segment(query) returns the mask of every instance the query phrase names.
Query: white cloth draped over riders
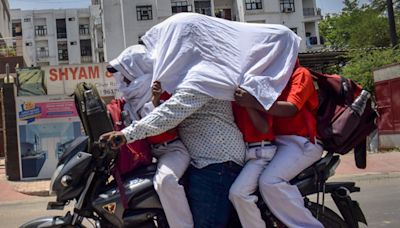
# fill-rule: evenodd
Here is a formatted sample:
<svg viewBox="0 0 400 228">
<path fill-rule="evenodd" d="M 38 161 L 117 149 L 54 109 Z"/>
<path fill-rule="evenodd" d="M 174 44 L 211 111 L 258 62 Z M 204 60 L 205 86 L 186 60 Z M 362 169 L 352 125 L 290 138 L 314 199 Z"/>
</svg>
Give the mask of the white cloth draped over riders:
<svg viewBox="0 0 400 228">
<path fill-rule="evenodd" d="M 177 89 L 192 89 L 215 98 L 225 100 L 233 100 L 234 90 L 239 86 L 246 90 L 255 97 L 268 110 L 288 82 L 297 58 L 300 41 L 299 37 L 285 26 L 268 24 L 252 24 L 229 21 L 222 19 L 191 13 L 181 13 L 171 17 L 150 29 L 142 38 L 146 46 L 146 50 L 135 45 L 126 49 L 118 58 L 110 62 L 112 66 L 133 82 L 128 87 L 118 75 L 119 87 L 125 96 L 134 93 L 137 98 L 142 95 L 143 99 L 136 99 L 140 108 L 143 101 L 149 99 L 151 81 L 160 81 L 164 90 L 172 94 Z M 152 74 L 152 79 L 147 78 Z"/>
</svg>

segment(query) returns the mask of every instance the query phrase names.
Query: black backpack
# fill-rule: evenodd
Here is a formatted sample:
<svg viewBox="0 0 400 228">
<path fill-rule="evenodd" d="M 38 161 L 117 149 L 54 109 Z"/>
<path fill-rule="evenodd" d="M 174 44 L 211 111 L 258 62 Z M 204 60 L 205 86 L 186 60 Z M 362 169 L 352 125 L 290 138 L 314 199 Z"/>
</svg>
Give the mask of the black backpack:
<svg viewBox="0 0 400 228">
<path fill-rule="evenodd" d="M 113 131 L 113 126 L 111 121 L 108 115 L 106 107 L 99 94 L 95 86 L 91 83 L 81 82 L 76 87 L 74 91 L 74 95 L 75 105 L 77 110 L 79 114 L 80 119 L 86 134 L 89 138 L 89 149 L 92 146 L 94 141 L 97 141 L 102 134 L 108 132 Z"/>
</svg>

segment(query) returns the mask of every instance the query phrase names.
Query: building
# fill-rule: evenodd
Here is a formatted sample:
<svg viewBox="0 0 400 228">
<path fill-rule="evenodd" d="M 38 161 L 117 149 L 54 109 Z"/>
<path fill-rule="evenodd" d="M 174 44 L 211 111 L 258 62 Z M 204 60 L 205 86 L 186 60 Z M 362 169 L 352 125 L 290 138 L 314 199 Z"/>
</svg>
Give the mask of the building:
<svg viewBox="0 0 400 228">
<path fill-rule="evenodd" d="M 319 48 L 321 43 L 319 36 L 318 25 L 318 21 L 322 19 L 320 11 L 316 6 L 316 0 L 208 0 L 102 0 L 101 3 L 104 37 L 105 41 L 105 59 L 108 60 L 115 58 L 122 50 L 131 45 L 137 44 L 141 36 L 154 25 L 160 22 L 175 13 L 184 12 L 194 12 L 236 21 L 256 23 L 284 24 L 298 34 L 303 40 L 300 47 L 302 51 Z"/>
<path fill-rule="evenodd" d="M 0 3 L 0 57 L 5 57 L 10 55 L 10 51 L 11 51 L 10 47 L 12 47 L 11 32 L 11 17 L 10 13 L 8 0 L 1 0 Z"/>
<path fill-rule="evenodd" d="M 13 37 L 22 37 L 22 46 L 24 59 L 27 66 L 38 66 L 87 63 L 94 63 L 103 61 L 102 46 L 102 42 L 101 26 L 100 12 L 99 5 L 93 5 L 88 8 L 82 9 L 32 10 L 24 10 L 16 9 L 11 10 Z"/>
<path fill-rule="evenodd" d="M 10 13 L 8 0 L 1 0 L 0 3 L 0 38 L 6 38 L 11 37 L 11 17 Z"/>
</svg>

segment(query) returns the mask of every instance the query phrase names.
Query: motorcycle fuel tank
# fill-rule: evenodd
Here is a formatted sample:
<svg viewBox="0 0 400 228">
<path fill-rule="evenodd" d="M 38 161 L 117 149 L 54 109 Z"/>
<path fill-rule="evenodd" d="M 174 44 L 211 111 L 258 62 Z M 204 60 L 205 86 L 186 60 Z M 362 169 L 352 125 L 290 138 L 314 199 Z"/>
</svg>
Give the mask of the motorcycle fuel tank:
<svg viewBox="0 0 400 228">
<path fill-rule="evenodd" d="M 162 207 L 157 194 L 154 189 L 153 185 L 154 167 L 146 167 L 139 171 L 134 175 L 129 178 L 127 178 L 123 185 L 125 190 L 125 197 L 128 201 L 129 209 L 125 210 L 120 197 L 120 193 L 117 186 L 114 185 L 113 187 L 100 194 L 93 202 L 93 206 L 97 212 L 102 214 L 108 221 L 117 226 L 121 226 L 124 222 L 124 215 L 133 216 L 137 215 L 139 223 L 152 219 L 153 210 L 162 211 Z M 136 219 L 129 218 L 131 221 Z M 141 213 L 134 213 L 139 211 Z M 144 170 L 148 172 L 143 172 Z"/>
</svg>

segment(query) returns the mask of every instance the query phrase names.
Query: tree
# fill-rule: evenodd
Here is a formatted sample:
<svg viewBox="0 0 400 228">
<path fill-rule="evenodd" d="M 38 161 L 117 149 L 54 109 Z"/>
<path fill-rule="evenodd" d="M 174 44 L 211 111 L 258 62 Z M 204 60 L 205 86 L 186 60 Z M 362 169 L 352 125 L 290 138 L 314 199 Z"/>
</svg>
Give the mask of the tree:
<svg viewBox="0 0 400 228">
<path fill-rule="evenodd" d="M 343 1 L 344 7 L 342 10 L 344 12 L 351 12 L 357 9 L 358 9 L 359 1 L 357 0 L 345 0 Z"/>
<path fill-rule="evenodd" d="M 390 39 L 387 18 L 382 15 L 381 11 L 364 5 L 362 8 L 355 7 L 351 4 L 358 1 L 349 1 L 349 2 L 345 9 L 350 11 L 344 11 L 340 14 L 336 15 L 328 15 L 320 22 L 319 27 L 321 35 L 326 39 L 326 45 L 335 48 L 352 48 L 375 47 L 385 47 L 390 46 Z"/>
<path fill-rule="evenodd" d="M 400 62 L 400 50 L 397 48 L 386 48 L 388 49 L 368 50 L 354 50 L 349 53 L 351 60 L 343 67 L 339 73 L 354 80 L 360 84 L 366 89 L 373 92 L 373 77 L 372 73 L 373 69 L 386 65 Z"/>
</svg>

